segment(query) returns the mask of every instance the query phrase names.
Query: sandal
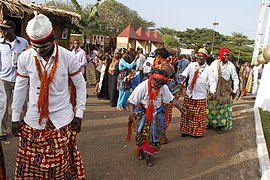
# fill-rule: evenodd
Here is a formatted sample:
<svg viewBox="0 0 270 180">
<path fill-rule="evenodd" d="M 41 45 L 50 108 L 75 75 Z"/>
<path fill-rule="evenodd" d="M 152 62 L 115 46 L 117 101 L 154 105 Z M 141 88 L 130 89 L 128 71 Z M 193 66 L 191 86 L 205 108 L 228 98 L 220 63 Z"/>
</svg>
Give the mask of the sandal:
<svg viewBox="0 0 270 180">
<path fill-rule="evenodd" d="M 148 167 L 152 167 L 154 164 L 153 160 L 152 159 L 150 154 L 148 152 L 146 155 L 146 163 Z"/>
<path fill-rule="evenodd" d="M 121 107 L 117 107 L 116 110 L 119 111 L 123 111 L 125 110 Z"/>
<path fill-rule="evenodd" d="M 216 132 L 219 134 L 223 134 L 225 132 L 225 128 L 220 126 L 216 128 Z"/>
<path fill-rule="evenodd" d="M 139 160 L 143 160 L 144 158 L 144 154 L 143 149 L 142 151 L 140 148 L 139 153 L 137 156 L 138 161 Z"/>
<path fill-rule="evenodd" d="M 161 145 L 167 144 L 168 143 L 168 139 L 165 137 L 161 138 L 160 142 L 161 140 Z"/>
</svg>

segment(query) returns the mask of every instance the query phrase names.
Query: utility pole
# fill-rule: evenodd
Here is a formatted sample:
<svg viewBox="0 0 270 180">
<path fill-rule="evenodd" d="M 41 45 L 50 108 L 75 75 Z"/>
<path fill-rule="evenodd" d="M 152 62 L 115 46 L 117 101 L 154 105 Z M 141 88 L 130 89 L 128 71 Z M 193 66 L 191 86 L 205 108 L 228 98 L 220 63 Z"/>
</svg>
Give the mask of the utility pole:
<svg viewBox="0 0 270 180">
<path fill-rule="evenodd" d="M 252 59 L 252 63 L 257 59 L 259 51 L 259 49 L 261 45 L 261 41 L 263 34 L 263 24 L 264 18 L 266 7 L 266 0 L 262 0 L 262 2 L 260 6 L 260 12 L 259 17 L 257 30 L 256 35 L 255 43 Z"/>
<path fill-rule="evenodd" d="M 213 55 L 214 44 L 215 38 L 215 27 L 220 24 L 216 21 L 216 17 L 215 15 L 215 19 L 213 23 L 214 28 L 213 29 L 214 32 L 213 33 L 212 43 L 211 52 L 210 54 Z"/>
</svg>

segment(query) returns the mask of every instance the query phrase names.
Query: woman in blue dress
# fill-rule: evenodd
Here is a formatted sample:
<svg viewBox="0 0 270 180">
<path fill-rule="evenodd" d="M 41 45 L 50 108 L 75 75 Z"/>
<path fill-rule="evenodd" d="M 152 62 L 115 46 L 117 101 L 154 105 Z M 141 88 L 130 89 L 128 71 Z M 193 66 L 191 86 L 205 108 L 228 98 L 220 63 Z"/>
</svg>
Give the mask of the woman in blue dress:
<svg viewBox="0 0 270 180">
<path fill-rule="evenodd" d="M 121 51 L 122 58 L 121 59 L 119 62 L 119 72 L 117 86 L 117 90 L 119 91 L 119 95 L 117 105 L 117 110 L 121 111 L 125 110 L 127 104 L 127 100 L 130 95 L 131 81 L 130 83 L 131 78 L 130 76 L 131 70 L 135 65 L 136 60 L 135 60 L 130 63 L 127 62 L 127 51 L 124 47 Z"/>
</svg>

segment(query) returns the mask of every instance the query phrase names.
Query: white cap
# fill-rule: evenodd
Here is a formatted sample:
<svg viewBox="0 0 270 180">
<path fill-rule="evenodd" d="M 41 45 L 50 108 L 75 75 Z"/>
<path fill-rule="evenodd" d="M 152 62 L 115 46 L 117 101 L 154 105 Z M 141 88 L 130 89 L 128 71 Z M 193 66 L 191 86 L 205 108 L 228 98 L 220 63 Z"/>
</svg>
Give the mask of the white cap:
<svg viewBox="0 0 270 180">
<path fill-rule="evenodd" d="M 43 41 L 47 39 L 52 35 L 54 31 L 52 25 L 52 24 L 48 17 L 42 14 L 40 14 L 38 15 L 36 11 L 34 11 L 35 17 L 29 21 L 26 28 L 26 32 L 32 42 L 39 42 Z"/>
</svg>

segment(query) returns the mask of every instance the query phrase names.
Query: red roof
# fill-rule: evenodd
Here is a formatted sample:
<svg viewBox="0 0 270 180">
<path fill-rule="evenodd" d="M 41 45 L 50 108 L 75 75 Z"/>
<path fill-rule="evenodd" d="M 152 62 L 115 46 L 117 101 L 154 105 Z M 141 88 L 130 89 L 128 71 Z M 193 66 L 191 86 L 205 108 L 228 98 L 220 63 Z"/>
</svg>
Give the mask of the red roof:
<svg viewBox="0 0 270 180">
<path fill-rule="evenodd" d="M 146 35 L 150 41 L 155 42 L 156 42 L 155 38 L 151 30 L 149 29 L 148 29 L 145 34 L 146 34 Z"/>
<path fill-rule="evenodd" d="M 145 33 L 142 27 L 141 27 L 136 31 L 137 37 L 138 40 L 148 41 L 149 39 Z"/>
<path fill-rule="evenodd" d="M 157 32 L 153 32 L 155 33 L 153 34 L 155 38 L 155 42 L 162 43 L 163 43 L 163 41 L 160 36 L 160 34 L 156 31 Z"/>
<path fill-rule="evenodd" d="M 133 39 L 137 39 L 137 35 L 135 31 L 130 24 L 116 37 L 127 37 Z"/>
</svg>

